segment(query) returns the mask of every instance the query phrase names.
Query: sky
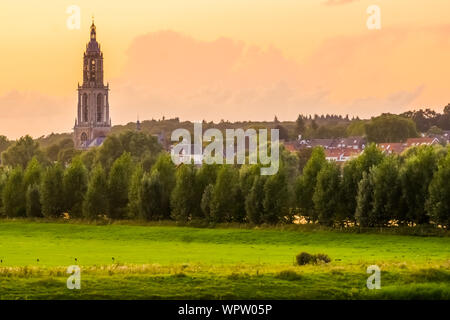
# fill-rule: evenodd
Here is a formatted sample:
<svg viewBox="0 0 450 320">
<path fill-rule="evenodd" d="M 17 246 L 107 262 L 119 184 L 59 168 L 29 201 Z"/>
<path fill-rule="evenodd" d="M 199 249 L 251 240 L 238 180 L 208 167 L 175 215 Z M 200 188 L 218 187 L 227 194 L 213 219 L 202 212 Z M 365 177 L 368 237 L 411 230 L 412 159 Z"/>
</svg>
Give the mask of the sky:
<svg viewBox="0 0 450 320">
<path fill-rule="evenodd" d="M 367 118 L 384 112 L 399 113 L 407 110 L 428 107 L 440 112 L 450 101 L 450 54 L 450 0 L 440 0 L 167 0 L 163 1 L 147 0 L 110 1 L 104 0 L 43 0 L 36 2 L 25 0 L 2 0 L 0 4 L 0 133 L 14 139 L 27 134 L 37 137 L 54 132 L 70 132 L 76 119 L 77 83 L 82 81 L 82 55 L 89 38 L 89 29 L 93 14 L 105 61 L 105 81 L 110 83 L 110 106 L 113 125 L 139 120 L 179 117 L 183 120 L 231 121 L 272 120 L 275 115 L 281 120 L 295 120 L 298 114 L 346 114 Z M 81 29 L 70 30 L 67 26 L 67 7 L 77 5 L 81 10 Z M 371 5 L 379 5 L 381 30 L 369 30 L 366 23 L 370 15 L 366 9 Z"/>
</svg>

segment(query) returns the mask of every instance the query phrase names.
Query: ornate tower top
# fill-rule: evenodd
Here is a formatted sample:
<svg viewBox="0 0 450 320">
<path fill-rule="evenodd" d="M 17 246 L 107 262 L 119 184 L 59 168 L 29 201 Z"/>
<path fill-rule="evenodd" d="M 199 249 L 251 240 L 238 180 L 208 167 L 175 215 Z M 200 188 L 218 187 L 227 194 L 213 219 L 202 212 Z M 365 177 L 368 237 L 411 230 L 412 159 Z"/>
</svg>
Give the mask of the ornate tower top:
<svg viewBox="0 0 450 320">
<path fill-rule="evenodd" d="M 84 54 L 83 82 L 83 87 L 104 87 L 103 80 L 103 53 L 101 52 L 101 48 L 96 38 L 96 27 L 93 19 L 90 29 L 90 40 L 86 47 L 86 51 Z"/>
<path fill-rule="evenodd" d="M 93 18 L 91 27 L 90 28 L 91 37 L 91 41 L 96 41 L 96 27 L 94 22 L 94 18 Z"/>
</svg>

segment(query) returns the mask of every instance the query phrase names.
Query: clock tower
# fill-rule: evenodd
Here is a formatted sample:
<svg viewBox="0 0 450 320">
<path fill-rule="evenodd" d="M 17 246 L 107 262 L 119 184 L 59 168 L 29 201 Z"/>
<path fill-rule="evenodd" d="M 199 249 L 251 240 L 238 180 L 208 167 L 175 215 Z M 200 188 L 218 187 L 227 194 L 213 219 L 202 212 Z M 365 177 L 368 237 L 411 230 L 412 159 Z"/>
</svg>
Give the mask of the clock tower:
<svg viewBox="0 0 450 320">
<path fill-rule="evenodd" d="M 74 140 L 75 148 L 80 149 L 86 149 L 90 147 L 101 145 L 111 128 L 111 120 L 109 114 L 109 83 L 105 87 L 103 77 L 104 73 L 103 56 L 100 46 L 96 39 L 96 27 L 93 21 L 90 30 L 90 42 L 87 44 L 83 59 L 83 82 L 81 86 L 78 83 L 78 98 L 77 117 L 75 121 L 74 132 Z"/>
</svg>

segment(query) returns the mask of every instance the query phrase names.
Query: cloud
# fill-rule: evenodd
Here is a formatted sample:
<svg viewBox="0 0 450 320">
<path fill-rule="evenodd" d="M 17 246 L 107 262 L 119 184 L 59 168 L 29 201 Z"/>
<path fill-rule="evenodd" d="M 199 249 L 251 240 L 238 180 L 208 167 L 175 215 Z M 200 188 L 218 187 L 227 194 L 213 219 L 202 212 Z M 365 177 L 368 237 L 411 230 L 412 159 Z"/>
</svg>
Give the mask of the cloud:
<svg viewBox="0 0 450 320">
<path fill-rule="evenodd" d="M 335 37 L 322 43 L 312 55 L 301 63 L 288 59 L 274 47 L 262 48 L 225 38 L 209 41 L 203 41 L 172 31 L 150 33 L 135 39 L 128 51 L 128 61 L 121 76 L 113 81 L 111 95 L 113 120 L 118 119 L 134 121 L 138 113 L 143 118 L 178 117 L 189 120 L 272 120 L 275 114 L 281 119 L 294 119 L 298 113 L 336 113 L 356 115 L 367 117 L 383 112 L 401 112 L 408 108 L 416 108 L 425 103 L 432 107 L 440 107 L 447 99 L 448 86 L 445 77 L 450 71 L 450 63 L 444 56 L 450 49 L 450 44 L 447 37 L 449 25 L 424 28 L 386 28 L 376 32 L 367 32 L 359 35 Z"/>
<path fill-rule="evenodd" d="M 72 98 L 59 98 L 47 96 L 36 92 L 26 92 L 12 91 L 0 96 L 0 135 L 7 135 L 11 140 L 27 134 L 37 137 L 48 134 L 52 132 L 70 132 L 74 122 L 74 116 L 76 112 L 76 97 Z"/>
<path fill-rule="evenodd" d="M 330 6 L 342 5 L 347 4 L 358 1 L 360 0 L 328 0 L 322 3 L 325 5 Z"/>
</svg>

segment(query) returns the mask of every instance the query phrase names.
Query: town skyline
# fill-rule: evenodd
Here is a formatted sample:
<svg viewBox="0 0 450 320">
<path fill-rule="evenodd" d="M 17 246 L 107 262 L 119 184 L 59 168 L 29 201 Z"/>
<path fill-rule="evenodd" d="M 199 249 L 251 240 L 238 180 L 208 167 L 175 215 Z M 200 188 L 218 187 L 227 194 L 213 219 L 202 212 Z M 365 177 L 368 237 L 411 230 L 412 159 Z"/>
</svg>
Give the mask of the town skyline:
<svg viewBox="0 0 450 320">
<path fill-rule="evenodd" d="M 219 2 L 212 8 L 202 1 L 195 1 L 188 5 L 175 0 L 165 5 L 134 1 L 129 5 L 115 4 L 105 11 L 103 1 L 93 5 L 86 1 L 78 1 L 82 15 L 81 30 L 67 30 L 65 9 L 70 3 L 52 4 L 45 0 L 39 8 L 24 8 L 20 20 L 16 17 L 20 6 L 8 0 L 4 4 L 5 19 L 0 23 L 12 31 L 0 36 L 3 43 L 9 43 L 2 52 L 0 88 L 1 133 L 13 140 L 28 133 L 35 137 L 55 132 L 71 132 L 76 102 L 76 84 L 82 81 L 80 67 L 93 12 L 98 26 L 98 34 L 105 56 L 105 77 L 111 86 L 111 108 L 113 124 L 124 124 L 136 120 L 138 113 L 141 120 L 178 117 L 184 120 L 231 121 L 262 120 L 271 121 L 275 115 L 282 121 L 295 119 L 298 114 L 345 114 L 366 118 L 386 112 L 398 113 L 427 106 L 441 113 L 448 101 L 449 84 L 444 78 L 450 69 L 448 58 L 450 25 L 444 14 L 450 7 L 446 1 L 436 1 L 424 8 L 421 1 L 379 1 L 382 19 L 382 30 L 368 30 L 365 24 L 369 2 L 362 0 L 341 4 L 337 1 L 305 1 L 300 4 L 288 1 L 271 10 L 271 0 L 254 7 L 250 2 Z M 177 4 L 176 9 L 171 9 L 170 4 Z"/>
</svg>

